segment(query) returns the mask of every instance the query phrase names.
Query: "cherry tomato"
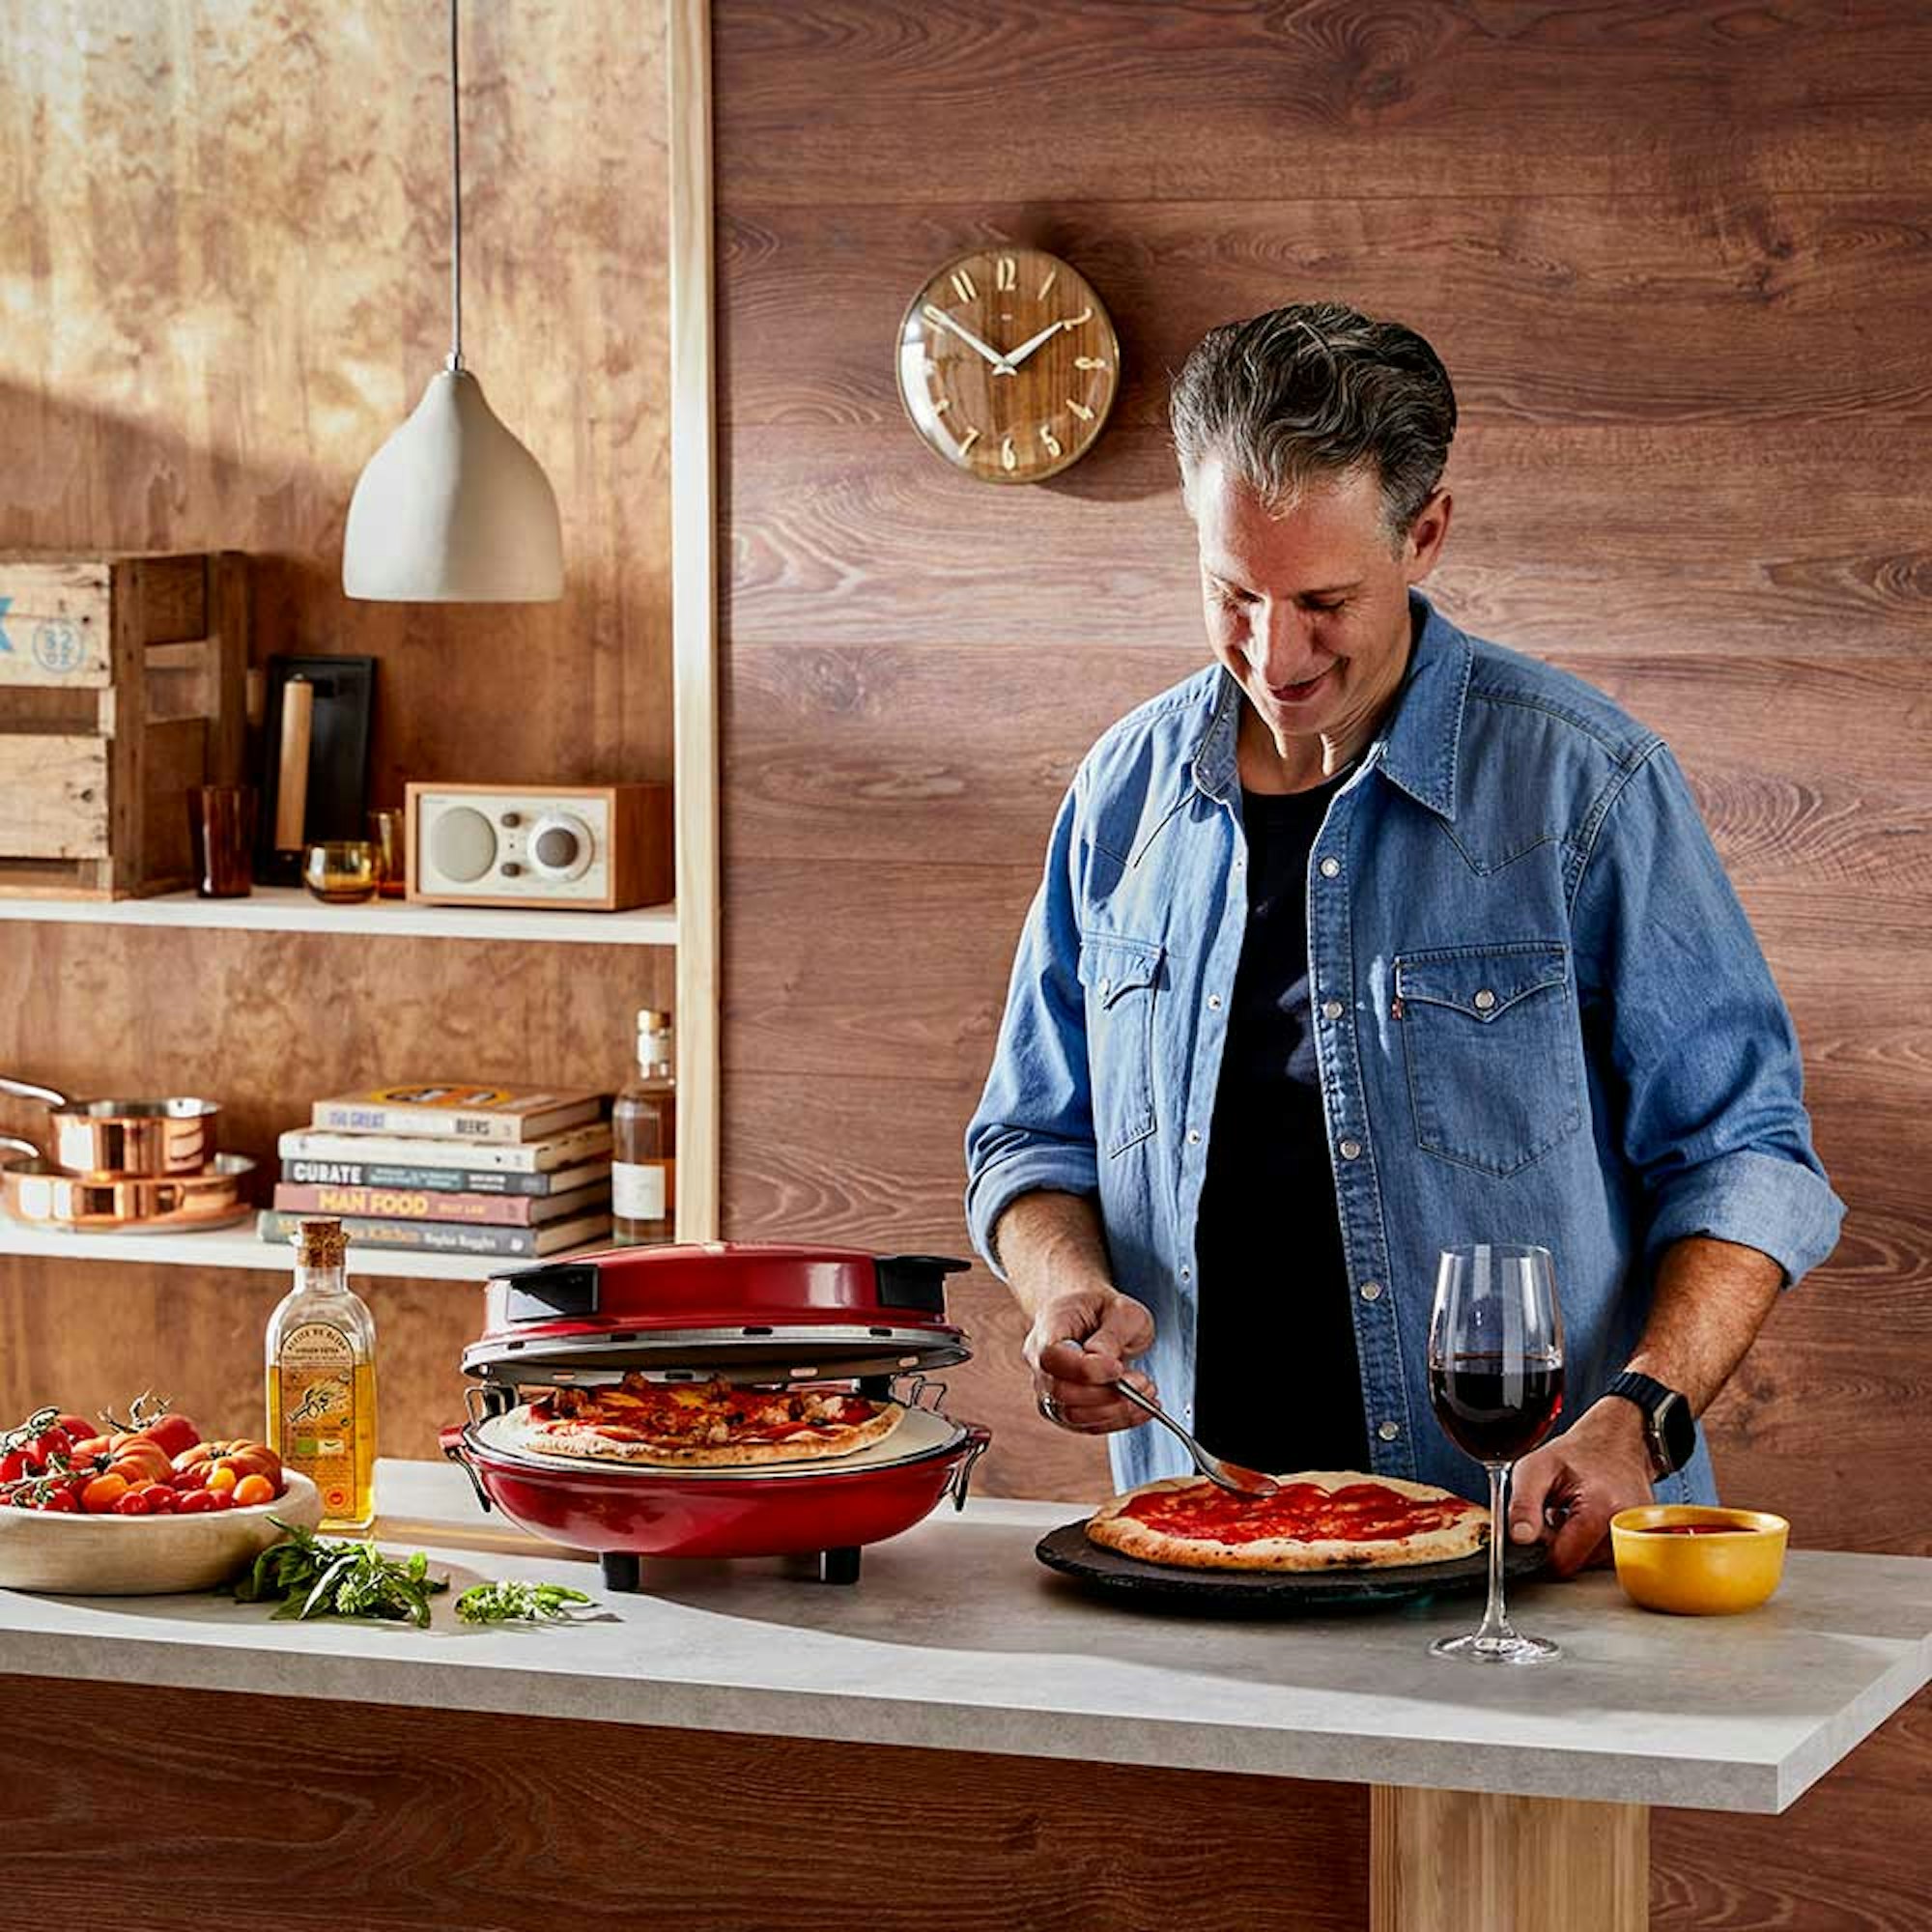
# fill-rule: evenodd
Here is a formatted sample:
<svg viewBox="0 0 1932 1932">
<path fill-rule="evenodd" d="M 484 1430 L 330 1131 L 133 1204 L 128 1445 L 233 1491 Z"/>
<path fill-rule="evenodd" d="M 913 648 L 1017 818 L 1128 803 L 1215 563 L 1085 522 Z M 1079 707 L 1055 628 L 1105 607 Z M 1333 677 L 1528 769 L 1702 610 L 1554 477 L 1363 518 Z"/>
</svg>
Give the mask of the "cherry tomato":
<svg viewBox="0 0 1932 1932">
<path fill-rule="evenodd" d="M 219 1493 L 202 1490 L 191 1490 L 179 1494 L 176 1510 L 177 1514 L 193 1514 L 213 1512 L 219 1505 Z"/>
<path fill-rule="evenodd" d="M 70 1458 L 72 1448 L 72 1441 L 66 1432 L 57 1427 L 42 1433 L 29 1447 L 29 1453 L 43 1468 L 55 1456 Z"/>
<path fill-rule="evenodd" d="M 77 1513 L 79 1505 L 74 1495 L 70 1489 L 59 1489 L 49 1492 L 42 1505 L 43 1509 L 55 1513 Z"/>
<path fill-rule="evenodd" d="M 17 1481 L 29 1473 L 29 1458 L 23 1450 L 14 1450 L 0 1458 L 0 1483 L 10 1483 Z"/>
<path fill-rule="evenodd" d="M 210 1499 L 210 1507 L 216 1511 L 231 1510 L 235 1505 L 232 1490 L 211 1488 L 197 1493 L 208 1495 Z"/>
<path fill-rule="evenodd" d="M 185 1469 L 178 1469 L 167 1479 L 170 1488 L 179 1492 L 199 1491 L 205 1487 L 208 1473 L 206 1465 L 195 1465 Z"/>
<path fill-rule="evenodd" d="M 175 1492 L 164 1485 L 156 1484 L 145 1487 L 140 1492 L 148 1501 L 150 1515 L 172 1515 L 177 1513 L 179 1499 Z"/>
<path fill-rule="evenodd" d="M 85 1513 L 103 1514 L 112 1511 L 128 1492 L 128 1484 L 120 1474 L 111 1471 L 93 1477 L 82 1490 L 81 1504 Z"/>
<path fill-rule="evenodd" d="M 228 1492 L 234 1489 L 240 1479 L 239 1473 L 234 1464 L 224 1462 L 215 1464 L 207 1478 L 206 1488 L 213 1492 Z"/>
<path fill-rule="evenodd" d="M 233 1492 L 235 1503 L 239 1507 L 247 1507 L 272 1501 L 276 1493 L 274 1486 L 268 1478 L 258 1473 L 250 1473 L 241 1478 Z"/>
<path fill-rule="evenodd" d="M 151 1514 L 151 1505 L 147 1494 L 144 1491 L 130 1490 L 117 1499 L 112 1505 L 112 1512 L 126 1516 L 145 1516 Z"/>
</svg>

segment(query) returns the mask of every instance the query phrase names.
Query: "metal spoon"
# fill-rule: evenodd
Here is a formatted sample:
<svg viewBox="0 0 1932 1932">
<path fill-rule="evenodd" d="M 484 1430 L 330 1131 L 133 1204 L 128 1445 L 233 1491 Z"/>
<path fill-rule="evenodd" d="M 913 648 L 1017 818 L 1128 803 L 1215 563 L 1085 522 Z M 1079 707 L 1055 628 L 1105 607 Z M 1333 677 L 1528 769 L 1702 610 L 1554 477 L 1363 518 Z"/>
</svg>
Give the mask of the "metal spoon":
<svg viewBox="0 0 1932 1932">
<path fill-rule="evenodd" d="M 1112 1384 L 1114 1391 L 1168 1429 L 1188 1450 L 1198 1469 L 1211 1482 L 1232 1492 L 1259 1498 L 1275 1495 L 1282 1486 L 1264 1473 L 1211 1457 L 1197 1440 L 1156 1403 L 1123 1380 Z"/>
</svg>

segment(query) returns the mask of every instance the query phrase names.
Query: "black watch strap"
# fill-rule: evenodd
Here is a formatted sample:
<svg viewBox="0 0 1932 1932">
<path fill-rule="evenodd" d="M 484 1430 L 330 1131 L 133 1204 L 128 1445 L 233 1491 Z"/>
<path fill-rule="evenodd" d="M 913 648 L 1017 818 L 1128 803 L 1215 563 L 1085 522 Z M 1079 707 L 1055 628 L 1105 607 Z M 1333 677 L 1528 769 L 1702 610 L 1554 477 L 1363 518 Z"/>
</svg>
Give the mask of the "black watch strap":
<svg viewBox="0 0 1932 1932">
<path fill-rule="evenodd" d="M 1610 1382 L 1605 1394 L 1621 1397 L 1634 1403 L 1644 1415 L 1645 1432 L 1656 1472 L 1660 1476 L 1674 1473 L 1690 1460 L 1696 1443 L 1695 1422 L 1686 1397 L 1655 1378 L 1634 1371 L 1626 1371 Z"/>
</svg>

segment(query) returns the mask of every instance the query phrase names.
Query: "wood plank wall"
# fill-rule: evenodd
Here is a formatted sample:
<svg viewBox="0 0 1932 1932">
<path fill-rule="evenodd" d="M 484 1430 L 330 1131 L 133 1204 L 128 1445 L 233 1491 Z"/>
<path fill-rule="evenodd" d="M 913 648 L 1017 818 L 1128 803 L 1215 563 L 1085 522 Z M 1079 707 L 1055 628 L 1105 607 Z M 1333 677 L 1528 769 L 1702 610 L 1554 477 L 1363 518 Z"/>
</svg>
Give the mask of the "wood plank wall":
<svg viewBox="0 0 1932 1932">
<path fill-rule="evenodd" d="M 254 652 L 341 650 L 379 657 L 373 802 L 399 804 L 405 779 L 602 781 L 670 773 L 665 136 L 662 14 L 611 0 L 530 0 L 464 10 L 465 354 L 495 406 L 545 465 L 562 505 L 568 595 L 555 607 L 404 607 L 348 603 L 338 587 L 342 526 L 355 475 L 440 368 L 448 344 L 447 15 L 415 0 L 0 0 L 7 84 L 0 92 L 0 547 L 242 548 L 257 556 Z M 637 1007 L 669 1000 L 671 956 L 660 950 L 12 924 L 0 925 L 0 1066 L 82 1094 L 202 1092 L 226 1103 L 225 1145 L 265 1157 L 316 1095 L 384 1076 L 547 1080 L 610 1089 L 626 1077 Z M 225 1434 L 260 1428 L 261 1335 L 288 1273 L 0 1261 L 0 1414 L 50 1400 L 90 1407 L 154 1383 Z M 478 1292 L 460 1283 L 375 1280 L 384 1453 L 434 1455 L 436 1425 L 460 1410 L 459 1350 L 480 1325 Z"/>
<path fill-rule="evenodd" d="M 1733 1496 L 1787 1511 L 1800 1540 L 1860 1549 L 1932 1552 L 1932 1037 L 1916 986 L 1932 925 L 1932 696 L 1927 696 L 1932 314 L 1932 15 L 1912 0 L 1757 9 L 1630 1 L 1581 8 L 1324 0 L 1298 7 L 1118 0 L 716 0 L 722 447 L 724 456 L 725 1231 L 964 1253 L 959 1139 L 987 1064 L 1012 945 L 1057 799 L 1082 751 L 1110 720 L 1203 661 L 1190 544 L 1164 440 L 1165 378 L 1207 326 L 1290 299 L 1335 297 L 1421 327 L 1455 374 L 1465 425 L 1451 455 L 1458 522 L 1431 590 L 1458 622 L 1590 676 L 1671 737 L 1687 765 L 1802 1030 L 1821 1151 L 1853 1211 L 1838 1255 L 1780 1308 L 1715 1418 L 1719 1473 Z M 1122 332 L 1126 385 L 1096 453 L 1054 483 L 1018 493 L 959 480 L 916 443 L 895 401 L 891 345 L 906 298 L 950 253 L 998 240 L 1061 251 L 1098 286 Z M 1914 1871 L 1931 1816 L 1932 1752 L 1921 1703 L 1783 1821 L 1659 1818 L 1655 1904 L 1660 1927 L 1782 1922 L 1835 1928 L 1922 1925 Z M 996 1428 L 984 1477 L 997 1491 L 1092 1497 L 1105 1485 L 1101 1457 L 1034 1419 L 1004 1293 L 978 1268 L 957 1293 L 979 1358 L 952 1377 L 954 1406 Z"/>
</svg>

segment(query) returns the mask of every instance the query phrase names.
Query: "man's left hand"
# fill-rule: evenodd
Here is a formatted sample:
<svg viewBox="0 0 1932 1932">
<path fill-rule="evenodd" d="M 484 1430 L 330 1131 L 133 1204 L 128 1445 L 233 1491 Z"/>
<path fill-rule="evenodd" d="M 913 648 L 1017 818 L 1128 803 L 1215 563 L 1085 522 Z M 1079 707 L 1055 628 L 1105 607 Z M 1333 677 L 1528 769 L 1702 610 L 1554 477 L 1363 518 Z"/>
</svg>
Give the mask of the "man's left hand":
<svg viewBox="0 0 1932 1932">
<path fill-rule="evenodd" d="M 1557 1577 L 1569 1577 L 1586 1565 L 1610 1561 L 1608 1520 L 1621 1510 L 1653 1502 L 1652 1467 L 1639 1408 L 1620 1397 L 1605 1397 L 1591 1406 L 1562 1435 L 1517 1463 L 1511 1483 L 1510 1536 L 1513 1544 L 1529 1544 L 1550 1532 L 1550 1571 Z"/>
</svg>

